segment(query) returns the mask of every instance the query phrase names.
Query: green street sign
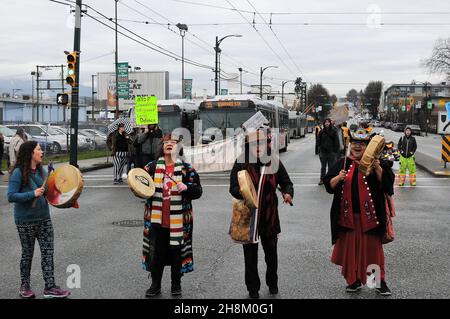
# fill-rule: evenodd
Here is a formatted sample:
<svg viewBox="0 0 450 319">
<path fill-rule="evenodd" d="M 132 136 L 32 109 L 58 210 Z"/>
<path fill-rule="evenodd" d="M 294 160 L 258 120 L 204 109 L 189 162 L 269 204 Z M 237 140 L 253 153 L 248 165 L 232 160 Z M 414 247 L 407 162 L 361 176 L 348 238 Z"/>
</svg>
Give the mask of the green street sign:
<svg viewBox="0 0 450 319">
<path fill-rule="evenodd" d="M 365 106 L 371 106 L 371 103 L 365 103 Z"/>
<path fill-rule="evenodd" d="M 158 119 L 157 96 L 145 96 L 141 97 L 137 96 L 139 97 L 135 97 L 135 116 L 136 124 L 140 126 L 141 125 L 158 124 Z"/>
<path fill-rule="evenodd" d="M 402 111 L 406 111 L 406 106 L 404 105 L 402 105 L 402 109 L 401 107 Z"/>
<path fill-rule="evenodd" d="M 428 101 L 427 104 L 427 108 L 431 110 L 432 108 L 432 101 Z"/>
<path fill-rule="evenodd" d="M 128 62 L 117 63 L 118 75 L 118 97 L 120 98 L 124 98 L 124 99 L 129 97 L 129 93 L 128 72 Z"/>
</svg>

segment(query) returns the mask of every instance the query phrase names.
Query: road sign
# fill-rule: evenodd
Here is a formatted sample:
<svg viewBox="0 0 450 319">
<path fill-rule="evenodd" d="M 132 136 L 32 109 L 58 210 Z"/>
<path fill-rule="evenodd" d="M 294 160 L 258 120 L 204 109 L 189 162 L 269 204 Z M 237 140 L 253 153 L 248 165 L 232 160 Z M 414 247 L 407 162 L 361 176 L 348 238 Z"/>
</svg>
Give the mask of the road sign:
<svg viewBox="0 0 450 319">
<path fill-rule="evenodd" d="M 421 100 L 417 101 L 415 108 L 417 109 L 421 109 L 421 101 L 419 101 Z"/>
<path fill-rule="evenodd" d="M 432 109 L 433 105 L 432 101 L 428 101 L 427 103 L 427 107 L 430 111 Z"/>
<path fill-rule="evenodd" d="M 142 125 L 157 124 L 158 122 L 158 118 L 157 97 L 155 96 L 146 96 L 142 97 L 135 97 L 135 119 L 138 126 Z"/>
<path fill-rule="evenodd" d="M 60 105 L 67 105 L 68 103 L 68 94 L 64 93 L 63 94 L 59 93 L 61 94 L 57 94 L 57 104 Z"/>
<path fill-rule="evenodd" d="M 192 99 L 192 84 L 193 80 L 191 79 L 184 79 L 184 87 L 183 98 L 190 99 Z"/>
<path fill-rule="evenodd" d="M 316 110 L 317 112 L 322 111 L 322 106 L 318 105 L 320 106 L 317 106 Z"/>
<path fill-rule="evenodd" d="M 124 99 L 128 98 L 129 94 L 128 70 L 128 62 L 117 63 L 118 73 L 118 94 L 119 98 L 123 98 Z"/>
<path fill-rule="evenodd" d="M 406 106 L 404 105 L 402 105 L 401 109 L 403 110 L 401 111 L 406 111 Z"/>
</svg>

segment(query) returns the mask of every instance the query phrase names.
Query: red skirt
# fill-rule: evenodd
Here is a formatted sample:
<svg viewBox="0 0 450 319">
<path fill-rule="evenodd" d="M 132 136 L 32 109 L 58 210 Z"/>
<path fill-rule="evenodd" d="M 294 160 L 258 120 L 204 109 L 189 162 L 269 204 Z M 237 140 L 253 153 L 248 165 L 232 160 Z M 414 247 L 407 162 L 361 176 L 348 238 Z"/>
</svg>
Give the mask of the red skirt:
<svg viewBox="0 0 450 319">
<path fill-rule="evenodd" d="M 385 280 L 384 257 L 384 253 L 381 238 L 378 236 L 365 233 L 362 231 L 360 214 L 354 214 L 354 221 L 355 229 L 339 233 L 338 238 L 334 247 L 331 258 L 331 261 L 335 264 L 342 266 L 342 274 L 346 280 L 349 286 L 358 280 L 362 283 L 366 285 L 367 273 L 367 267 L 372 264 L 380 266 L 380 279 Z"/>
</svg>

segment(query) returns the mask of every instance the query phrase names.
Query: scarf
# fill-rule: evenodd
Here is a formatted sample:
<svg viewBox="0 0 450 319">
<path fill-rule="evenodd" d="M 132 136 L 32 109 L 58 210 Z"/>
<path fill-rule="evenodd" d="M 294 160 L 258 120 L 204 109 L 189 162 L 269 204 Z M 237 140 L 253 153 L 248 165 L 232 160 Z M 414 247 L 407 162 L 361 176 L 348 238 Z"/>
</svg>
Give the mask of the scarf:
<svg viewBox="0 0 450 319">
<path fill-rule="evenodd" d="M 252 238 L 257 241 L 258 234 L 258 230 L 263 231 L 263 237 L 276 238 L 276 234 L 272 234 L 272 231 L 275 225 L 277 216 L 276 211 L 275 196 L 276 198 L 276 187 L 277 183 L 275 174 L 270 174 L 270 167 L 264 166 L 261 178 L 257 170 L 261 167 L 252 165 L 248 167 L 248 171 L 253 183 L 257 187 L 258 199 L 258 208 L 252 216 L 251 230 Z"/>
<path fill-rule="evenodd" d="M 351 229 L 355 229 L 353 216 L 352 195 L 352 182 L 355 171 L 358 176 L 358 188 L 360 203 L 360 210 L 362 229 L 365 232 L 378 227 L 379 223 L 376 215 L 375 208 L 368 184 L 366 180 L 366 177 L 359 173 L 359 162 L 353 162 L 350 166 L 349 171 L 344 181 L 342 188 L 342 192 L 340 208 L 340 215 L 338 223 L 340 226 Z"/>
<path fill-rule="evenodd" d="M 176 184 L 172 184 L 170 199 L 170 246 L 180 246 L 183 242 L 183 224 L 182 201 L 182 197 L 177 189 Z M 154 178 L 155 192 L 152 198 L 151 217 L 151 223 L 161 224 L 162 222 L 163 189 L 164 183 L 164 177 L 166 169 L 165 164 L 165 159 L 162 157 L 157 160 Z M 182 182 L 182 172 L 183 164 L 178 158 L 175 163 L 173 180 L 178 184 L 178 183 Z"/>
</svg>

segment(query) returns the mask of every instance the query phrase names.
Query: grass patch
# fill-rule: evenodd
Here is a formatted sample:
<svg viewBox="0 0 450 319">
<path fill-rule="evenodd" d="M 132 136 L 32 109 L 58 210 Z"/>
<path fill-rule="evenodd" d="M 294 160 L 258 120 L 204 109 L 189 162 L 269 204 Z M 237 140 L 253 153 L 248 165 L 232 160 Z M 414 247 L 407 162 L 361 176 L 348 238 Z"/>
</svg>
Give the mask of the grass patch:
<svg viewBox="0 0 450 319">
<path fill-rule="evenodd" d="M 93 151 L 88 151 L 78 152 L 77 156 L 78 160 L 81 160 L 98 158 L 110 156 L 111 151 L 107 150 L 97 150 Z M 43 164 L 47 165 L 50 160 L 54 163 L 56 163 L 69 162 L 70 158 L 70 154 L 59 154 L 55 156 L 48 156 L 44 157 Z M 1 169 L 3 172 L 7 171 L 7 163 L 6 159 L 3 159 L 1 164 Z"/>
</svg>

